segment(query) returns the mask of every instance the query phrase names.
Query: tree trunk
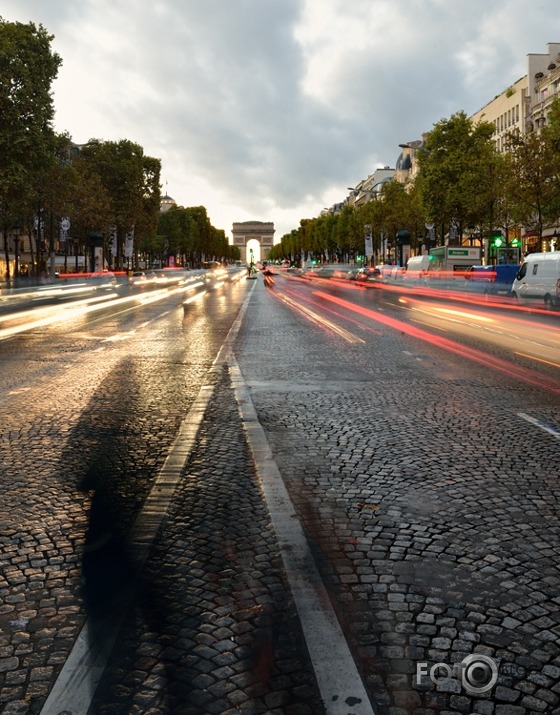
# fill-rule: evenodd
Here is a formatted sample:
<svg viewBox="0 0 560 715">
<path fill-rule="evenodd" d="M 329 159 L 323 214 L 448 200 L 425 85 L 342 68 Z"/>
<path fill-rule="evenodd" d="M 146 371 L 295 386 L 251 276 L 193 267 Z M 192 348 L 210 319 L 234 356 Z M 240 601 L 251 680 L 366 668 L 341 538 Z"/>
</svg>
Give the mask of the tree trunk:
<svg viewBox="0 0 560 715">
<path fill-rule="evenodd" d="M 5 276 L 7 281 L 10 281 L 10 270 L 9 253 L 8 248 L 7 229 L 8 228 L 4 227 L 3 235 L 4 241 L 4 246 L 6 265 L 6 272 Z"/>
</svg>

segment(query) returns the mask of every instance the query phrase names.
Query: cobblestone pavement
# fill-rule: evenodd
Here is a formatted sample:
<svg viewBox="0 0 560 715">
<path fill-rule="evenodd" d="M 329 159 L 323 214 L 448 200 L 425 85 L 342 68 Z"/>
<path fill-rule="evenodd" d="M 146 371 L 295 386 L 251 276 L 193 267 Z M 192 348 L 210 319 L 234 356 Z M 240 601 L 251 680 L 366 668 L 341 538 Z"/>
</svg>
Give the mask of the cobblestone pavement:
<svg viewBox="0 0 560 715">
<path fill-rule="evenodd" d="M 176 312 L 135 337 L 130 315 L 131 343 L 95 342 L 91 334 L 66 338 L 48 355 L 31 353 L 46 378 L 30 395 L 11 377 L 14 394 L 0 403 L 0 473 L 4 487 L 0 517 L 0 706 L 7 715 L 38 713 L 88 614 L 97 636 L 125 610 L 126 616 L 89 714 L 325 713 L 317 687 L 226 369 L 210 372 L 212 361 L 249 287 L 242 286 L 195 308 L 179 330 Z M 543 394 L 385 329 L 362 334 L 366 342 L 349 344 L 309 324 L 257 283 L 233 349 L 277 462 L 289 490 L 361 672 L 381 715 L 558 715 L 560 711 L 560 551 L 555 440 L 519 419 L 519 410 L 559 425 L 558 403 Z M 125 547 L 125 537 L 165 459 L 181 421 L 205 383 L 214 393 L 165 525 L 140 576 Z M 492 691 L 471 695 L 456 676 L 436 686 L 426 677 L 417 680 L 418 664 L 456 664 L 472 653 L 492 658 L 500 668 Z M 103 541 L 95 515 L 113 526 L 108 549 L 87 549 Z M 206 314 L 225 314 L 209 328 Z"/>
<path fill-rule="evenodd" d="M 170 712 L 179 715 L 248 713 L 323 713 L 322 706 L 287 583 L 269 517 L 259 489 L 227 373 L 223 373 L 215 390 L 201 429 L 197 445 L 189 461 L 186 476 L 174 500 L 166 527 L 154 548 L 142 578 L 141 599 L 134 602 L 91 709 L 95 713 L 140 713 Z"/>
<path fill-rule="evenodd" d="M 262 292 L 252 304 L 235 349 L 238 361 L 251 390 L 252 398 L 282 474 L 294 500 L 371 693 L 378 703 L 381 715 L 423 715 L 473 713 L 488 715 L 560 714 L 560 536 L 557 441 L 547 433 L 528 427 L 517 413 L 522 410 L 559 429 L 560 411 L 556 398 L 397 334 L 384 328 L 366 338 L 354 324 L 350 329 L 367 339 L 366 345 L 348 344 L 305 323 L 296 328 L 290 311 Z M 480 674 L 483 686 L 493 681 L 493 671 L 473 670 L 443 682 L 448 671 L 438 670 L 441 682 L 436 687 L 423 672 L 438 662 L 451 666 L 474 654 L 498 665 L 498 678 L 491 690 L 475 694 L 464 685 L 481 686 L 473 677 Z"/>
<path fill-rule="evenodd" d="M 89 712 L 94 713 L 323 713 L 323 707 L 245 439 L 228 376 L 210 372 L 213 360 L 248 292 L 245 284 L 208 297 L 207 305 L 195 306 L 184 319 L 180 303 L 164 321 L 155 308 L 151 320 L 128 313 L 113 320 L 49 332 L 48 343 L 39 334 L 19 339 L 27 347 L 27 378 L 34 386 L 31 393 L 10 369 L 22 360 L 16 343 L 3 343 L 4 367 L 12 378 L 0 404 L 0 468 L 3 487 L 0 520 L 0 711 L 6 715 L 39 713 L 87 618 L 94 647 L 127 613 L 113 654 Z M 203 385 L 215 392 L 182 484 L 168 516 L 167 526 L 139 577 L 125 538 L 162 465 L 179 426 Z"/>
</svg>

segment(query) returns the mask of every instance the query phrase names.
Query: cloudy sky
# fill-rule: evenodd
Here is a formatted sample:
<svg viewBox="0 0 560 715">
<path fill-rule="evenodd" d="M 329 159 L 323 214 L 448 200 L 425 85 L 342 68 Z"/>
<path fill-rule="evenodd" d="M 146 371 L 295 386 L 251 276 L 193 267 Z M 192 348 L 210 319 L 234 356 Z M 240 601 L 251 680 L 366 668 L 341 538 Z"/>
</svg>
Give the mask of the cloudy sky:
<svg viewBox="0 0 560 715">
<path fill-rule="evenodd" d="M 148 0 L 1 0 L 0 15 L 6 20 L 42 24 L 54 37 L 52 45 L 64 61 L 53 89 L 57 131 L 67 131 L 75 141 L 128 139 L 142 145 L 145 154 L 162 160 L 162 187 L 182 206 L 205 205 L 213 225 L 231 235 L 232 222 L 249 220 L 274 221 L 277 240 L 308 218 L 349 195 L 347 190 L 380 166 L 395 166 L 400 143 L 417 139 L 438 121 L 462 109 L 471 115 L 527 72 L 527 53 L 546 53 L 547 43 L 560 41 L 560 8 L 557 0 Z"/>
</svg>

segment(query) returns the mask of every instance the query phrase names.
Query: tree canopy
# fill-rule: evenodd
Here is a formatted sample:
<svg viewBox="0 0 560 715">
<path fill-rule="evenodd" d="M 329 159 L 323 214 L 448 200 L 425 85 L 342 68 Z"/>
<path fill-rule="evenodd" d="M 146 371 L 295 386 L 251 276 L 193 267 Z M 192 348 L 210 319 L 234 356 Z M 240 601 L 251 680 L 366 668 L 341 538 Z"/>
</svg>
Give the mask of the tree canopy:
<svg viewBox="0 0 560 715">
<path fill-rule="evenodd" d="M 121 268 L 120 262 L 125 235 L 133 230 L 137 238 L 156 233 L 160 202 L 160 182 L 161 162 L 157 159 L 145 156 L 142 147 L 128 140 L 108 141 L 90 140 L 81 150 L 77 163 L 84 178 L 89 182 L 100 182 L 108 211 L 103 216 L 104 225 L 89 227 L 104 232 L 115 230 L 117 241 L 116 268 Z"/>
<path fill-rule="evenodd" d="M 32 200 L 31 195 L 38 176 L 46 174 L 54 161 L 55 137 L 53 126 L 54 108 L 51 88 L 62 60 L 51 48 L 52 36 L 40 25 L 8 22 L 0 17 L 0 212 L 6 253 L 6 232 L 16 221 L 20 221 L 25 204 Z"/>
<path fill-rule="evenodd" d="M 496 152 L 491 138 L 495 127 L 489 122 L 473 123 L 462 110 L 450 118 L 439 121 L 427 135 L 426 141 L 419 154 L 419 177 L 418 184 L 425 213 L 428 221 L 449 231 L 452 225 L 456 227 L 459 236 L 465 227 L 480 224 L 490 201 L 489 193 L 493 184 L 488 178 L 487 168 L 493 163 Z"/>
</svg>

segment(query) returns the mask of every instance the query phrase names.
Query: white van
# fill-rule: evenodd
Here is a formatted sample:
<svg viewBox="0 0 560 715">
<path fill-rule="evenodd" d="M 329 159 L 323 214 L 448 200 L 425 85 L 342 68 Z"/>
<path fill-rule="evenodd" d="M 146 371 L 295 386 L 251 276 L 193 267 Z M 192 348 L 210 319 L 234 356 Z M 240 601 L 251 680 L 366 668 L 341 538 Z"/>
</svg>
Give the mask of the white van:
<svg viewBox="0 0 560 715">
<path fill-rule="evenodd" d="M 519 270 L 512 284 L 511 295 L 515 298 L 522 300 L 543 300 L 547 307 L 560 306 L 560 251 L 536 253 L 527 255 Z"/>
<path fill-rule="evenodd" d="M 430 258 L 428 254 L 425 254 L 412 257 L 408 259 L 406 267 L 406 272 L 404 276 L 405 280 L 414 280 L 418 281 L 423 279 L 426 275 L 429 269 Z"/>
</svg>

